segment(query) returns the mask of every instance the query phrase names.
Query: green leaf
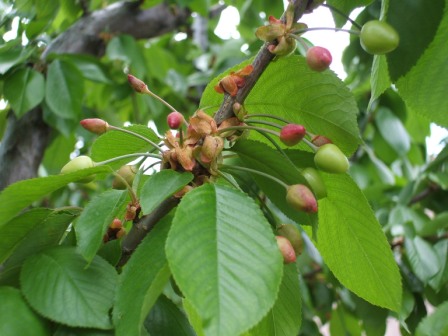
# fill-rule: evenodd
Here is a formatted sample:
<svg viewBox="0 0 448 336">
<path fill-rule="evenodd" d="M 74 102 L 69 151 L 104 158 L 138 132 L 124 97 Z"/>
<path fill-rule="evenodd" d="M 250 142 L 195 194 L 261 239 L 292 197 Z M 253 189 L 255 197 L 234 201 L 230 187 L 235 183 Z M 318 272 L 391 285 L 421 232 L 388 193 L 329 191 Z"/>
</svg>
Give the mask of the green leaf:
<svg viewBox="0 0 448 336">
<path fill-rule="evenodd" d="M 46 148 L 43 161 L 43 164 L 46 170 L 50 174 L 57 174 L 61 169 L 70 159 L 70 155 L 73 151 L 75 147 L 77 140 L 74 132 L 67 137 L 61 134 L 57 136 L 52 140 L 50 145 Z"/>
<path fill-rule="evenodd" d="M 43 100 L 45 92 L 45 81 L 42 74 L 30 68 L 25 68 L 14 72 L 11 76 L 6 79 L 4 93 L 5 97 L 9 102 L 18 118 L 22 117 L 27 112 L 38 105 Z"/>
<path fill-rule="evenodd" d="M 369 105 L 370 106 L 374 100 L 375 100 L 391 86 L 391 82 L 389 77 L 386 57 L 383 55 L 375 55 L 373 59 L 371 78 L 370 83 L 371 81 L 371 96 L 370 100 Z"/>
<path fill-rule="evenodd" d="M 361 336 L 361 328 L 358 320 L 341 305 L 339 305 L 331 312 L 330 329 L 330 335 L 344 335 L 357 336 Z"/>
<path fill-rule="evenodd" d="M 416 336 L 443 336 L 448 334 L 448 321 L 446 317 L 448 313 L 448 302 L 445 302 L 436 308 L 435 312 L 423 319 L 418 326 L 416 332 Z"/>
<path fill-rule="evenodd" d="M 36 208 L 23 213 L 14 218 L 0 229 L 0 264 L 4 262 L 27 235 L 31 231 L 37 226 L 41 224 L 52 212 L 52 209 Z"/>
<path fill-rule="evenodd" d="M 269 224 L 254 201 L 239 191 L 220 185 L 205 184 L 186 194 L 177 209 L 166 245 L 167 258 L 175 280 L 187 299 L 191 301 L 201 318 L 205 334 L 216 335 L 237 335 L 247 330 L 258 322 L 274 304 L 282 277 L 282 259 Z"/>
<path fill-rule="evenodd" d="M 411 144 L 411 140 L 404 126 L 398 117 L 391 112 L 388 108 L 380 107 L 376 113 L 375 117 L 375 121 L 377 125 L 379 131 L 383 137 L 396 152 L 398 155 L 403 156 L 410 150 Z"/>
<path fill-rule="evenodd" d="M 128 336 L 139 335 L 145 319 L 170 277 L 170 272 L 165 255 L 165 243 L 171 223 L 172 216 L 165 216 L 145 238 L 139 245 L 128 262 L 124 267 L 122 272 L 119 277 L 119 282 L 116 294 L 113 318 L 117 336 L 124 335 Z"/>
<path fill-rule="evenodd" d="M 6 73 L 15 66 L 25 61 L 32 53 L 34 49 L 28 49 L 21 46 L 17 46 L 17 41 L 11 41 L 2 45 L 0 49 L 0 74 L 2 75 Z"/>
<path fill-rule="evenodd" d="M 271 310 L 261 322 L 247 333 L 246 336 L 270 335 L 281 336 L 298 335 L 300 329 L 302 317 L 301 310 L 302 299 L 300 294 L 299 277 L 296 263 L 287 265 L 284 265 L 283 276 L 276 302 Z"/>
<path fill-rule="evenodd" d="M 140 203 L 144 215 L 151 213 L 161 202 L 180 190 L 190 182 L 193 180 L 193 174 L 187 172 L 181 173 L 171 170 L 163 170 L 151 176 L 143 185 L 140 194 Z"/>
<path fill-rule="evenodd" d="M 388 310 L 380 307 L 374 306 L 356 296 L 352 296 L 356 304 L 355 313 L 362 321 L 363 328 L 367 336 L 382 336 L 386 334 L 386 320 L 388 317 Z"/>
<path fill-rule="evenodd" d="M 58 56 L 58 58 L 73 64 L 81 72 L 85 79 L 100 83 L 111 84 L 111 79 L 110 79 L 104 66 L 97 58 L 89 55 L 71 54 L 67 54 Z"/>
<path fill-rule="evenodd" d="M 201 319 L 199 315 L 194 307 L 189 300 L 184 298 L 182 301 L 183 305 L 183 307 L 188 317 L 188 319 L 190 323 L 195 331 L 197 336 L 204 336 L 204 333 Z"/>
<path fill-rule="evenodd" d="M 336 8 L 341 11 L 348 16 L 352 11 L 354 9 L 358 7 L 366 6 L 372 2 L 372 0 L 327 0 L 326 3 Z M 333 14 L 334 20 L 338 28 L 339 27 L 343 27 L 347 20 L 347 18 L 342 15 L 335 12 L 333 12 Z"/>
<path fill-rule="evenodd" d="M 33 209 L 18 216 L 1 228 L 0 233 L 0 243 L 5 245 L 6 248 L 10 247 L 9 252 L 13 252 L 3 264 L 3 268 L 0 274 L 0 282 L 3 284 L 18 285 L 19 273 L 22 265 L 26 258 L 46 249 L 60 244 L 61 240 L 67 233 L 67 229 L 69 225 L 77 216 L 77 211 L 52 211 L 44 218 L 40 218 L 44 209 Z"/>
<path fill-rule="evenodd" d="M 151 335 L 165 335 L 188 336 L 196 336 L 184 313 L 182 313 L 176 305 L 164 295 L 161 295 L 153 307 L 150 313 L 145 320 L 145 327 Z"/>
<path fill-rule="evenodd" d="M 34 309 L 42 315 L 54 321 L 74 327 L 88 327 L 102 329 L 108 329 L 112 328 L 108 311 L 112 308 L 114 294 L 117 283 L 117 275 L 114 268 L 97 255 L 87 269 L 84 258 L 77 254 L 74 248 L 65 248 L 59 247 L 42 252 L 27 259 L 22 268 L 21 275 L 22 290 L 27 300 Z"/>
<path fill-rule="evenodd" d="M 262 143 L 251 140 L 240 140 L 231 149 L 238 154 L 245 166 L 268 174 L 277 178 L 289 185 L 298 184 L 308 184 L 296 167 L 277 151 Z M 287 216 L 298 223 L 305 225 L 315 225 L 317 222 L 317 215 L 297 211 L 290 207 L 286 202 L 286 191 L 283 186 L 265 177 L 255 174 L 250 174 L 257 184 L 274 204 Z M 299 152 L 303 160 L 294 160 L 294 162 L 303 163 L 309 162 L 312 154 L 308 152 Z"/>
<path fill-rule="evenodd" d="M 19 290 L 11 287 L 0 287 L 0 334 L 4 336 L 31 335 L 36 336 L 45 336 L 49 335 L 48 327 L 43 319 L 40 318 L 27 304 L 25 300 L 22 296 Z"/>
<path fill-rule="evenodd" d="M 124 155 L 134 153 L 142 153 L 150 151 L 154 147 L 144 140 L 131 134 L 113 130 L 105 133 L 96 139 L 91 148 L 91 155 L 92 159 L 98 162 Z M 160 140 L 153 130 L 152 130 L 146 126 L 140 125 L 132 125 L 123 129 L 134 132 L 158 144 Z M 117 168 L 136 159 L 137 157 L 116 161 L 111 163 L 110 166 Z"/>
<path fill-rule="evenodd" d="M 74 119 L 79 119 L 81 112 L 82 101 L 84 93 L 83 82 L 84 80 L 82 75 L 74 65 L 68 62 L 61 60 L 54 60 L 48 67 L 45 96 L 45 100 L 48 106 L 54 114 L 61 118 Z"/>
<path fill-rule="evenodd" d="M 328 196 L 319 201 L 319 226 L 317 237 L 317 246 L 325 262 L 340 282 L 350 290 L 370 303 L 396 311 L 400 309 L 402 291 L 400 275 L 389 244 L 365 197 L 348 175 L 339 175 L 322 174 L 326 184 Z"/>
<path fill-rule="evenodd" d="M 346 155 L 352 154 L 358 146 L 360 139 L 357 121 L 358 110 L 353 95 L 342 81 L 332 71 L 316 72 L 309 69 L 303 56 L 291 56 L 286 58 L 281 58 L 270 64 L 256 84 L 243 104 L 249 113 L 266 113 L 284 118 L 293 123 L 302 124 L 309 132 L 326 136 L 339 146 Z M 227 72 L 211 81 L 205 90 L 200 103 L 201 108 L 207 108 L 219 106 L 223 97 L 215 91 L 214 87 L 217 83 Z M 245 63 L 243 63 L 228 71 L 234 71 L 241 68 Z"/>
<path fill-rule="evenodd" d="M 448 240 L 443 240 L 438 242 L 434 246 L 434 250 L 437 254 L 440 261 L 441 261 L 442 267 L 434 277 L 429 280 L 430 286 L 436 291 L 440 291 L 445 284 L 448 279 Z"/>
<path fill-rule="evenodd" d="M 403 11 L 415 6 L 404 6 L 400 5 L 400 22 L 406 22 L 413 27 L 403 27 L 406 29 L 410 29 L 408 39 L 409 48 L 416 51 L 421 50 L 425 50 L 424 54 L 419 58 L 417 64 L 411 68 L 409 72 L 396 83 L 399 93 L 404 100 L 411 111 L 420 114 L 442 126 L 448 126 L 448 117 L 445 112 L 448 108 L 448 102 L 446 99 L 444 90 L 438 88 L 448 87 L 448 69 L 446 66 L 446 55 L 448 52 L 448 46 L 446 42 L 448 38 L 448 15 L 444 15 L 439 27 L 435 36 L 426 25 L 437 25 L 437 18 L 439 18 L 443 11 L 440 6 L 441 0 L 435 1 L 428 9 L 426 1 L 421 1 L 417 2 L 425 8 L 422 10 L 417 7 L 415 13 L 416 17 L 408 20 L 402 20 L 403 16 Z M 418 31 L 423 31 L 430 39 L 434 38 L 428 48 L 425 51 L 426 45 L 417 46 L 422 43 L 415 44 L 415 38 L 420 36 Z M 405 58 L 400 57 L 397 61 L 397 64 L 408 58 L 407 53 Z M 392 0 L 391 4 L 396 3 Z M 391 68 L 390 61 L 388 66 Z"/>
<path fill-rule="evenodd" d="M 103 242 L 103 237 L 114 218 L 118 217 L 118 214 L 125 209 L 128 198 L 128 194 L 127 190 L 123 191 L 119 190 L 108 190 L 92 199 L 86 206 L 75 224 L 75 229 L 77 241 L 78 252 L 90 263 L 97 253 Z"/>
<path fill-rule="evenodd" d="M 412 269 L 418 278 L 425 284 L 438 273 L 441 269 L 441 263 L 437 254 L 432 245 L 431 245 L 420 237 L 418 236 L 413 237 L 409 234 L 407 232 L 404 244 L 406 250 L 406 254 L 409 261 Z"/>
<path fill-rule="evenodd" d="M 74 182 L 81 179 L 96 173 L 101 173 L 112 172 L 108 166 L 101 166 L 99 167 L 89 168 L 72 173 L 25 180 L 20 181 L 13 184 L 4 189 L 0 194 L 0 204 L 3 204 L 0 208 L 0 228 L 7 222 L 20 212 L 24 208 L 48 194 L 57 190 L 71 182 Z"/>
<path fill-rule="evenodd" d="M 445 40 L 448 32 L 441 22 L 442 18 L 447 23 L 447 16 L 443 17 L 445 0 L 433 0 L 428 9 L 428 4 L 426 0 L 404 0 L 399 2 L 390 0 L 387 12 L 387 20 L 397 31 L 400 37 L 400 42 L 398 48 L 386 55 L 392 81 L 395 82 L 401 77 L 407 74 L 415 64 L 420 63 L 419 59 L 423 54 L 428 55 L 429 50 L 426 50 L 432 41 L 444 36 Z M 427 77 L 429 70 L 432 74 L 436 73 L 438 77 L 443 75 L 437 66 L 437 62 L 431 56 L 431 65 L 425 68 L 425 73 Z M 441 51 L 447 49 L 446 44 L 440 44 Z M 429 82 L 432 88 L 436 83 Z"/>
<path fill-rule="evenodd" d="M 117 35 L 107 44 L 106 55 L 109 59 L 114 60 L 121 60 L 130 67 L 130 73 L 141 79 L 145 74 L 147 70 L 143 54 L 139 46 L 136 42 L 135 38 L 129 35 Z"/>
</svg>

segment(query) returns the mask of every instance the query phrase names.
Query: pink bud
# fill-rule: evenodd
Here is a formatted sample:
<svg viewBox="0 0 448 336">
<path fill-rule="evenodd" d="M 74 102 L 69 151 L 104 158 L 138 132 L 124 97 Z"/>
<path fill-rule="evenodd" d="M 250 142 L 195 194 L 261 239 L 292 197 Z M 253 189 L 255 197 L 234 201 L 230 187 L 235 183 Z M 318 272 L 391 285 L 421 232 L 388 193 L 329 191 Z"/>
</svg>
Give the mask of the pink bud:
<svg viewBox="0 0 448 336">
<path fill-rule="evenodd" d="M 288 124 L 281 129 L 280 134 L 280 139 L 285 145 L 289 146 L 293 146 L 300 142 L 304 137 L 306 133 L 306 129 L 303 125 L 293 124 Z"/>
<path fill-rule="evenodd" d="M 332 61 L 332 56 L 329 50 L 323 47 L 315 46 L 307 50 L 306 56 L 306 60 L 308 65 L 312 70 L 316 71 L 321 72 L 329 68 Z"/>
<path fill-rule="evenodd" d="M 297 210 L 302 211 L 309 213 L 315 213 L 318 209 L 318 205 L 315 197 L 311 190 L 307 186 L 299 184 L 297 184 L 288 187 L 287 191 L 286 200 L 289 205 L 293 208 Z"/>
<path fill-rule="evenodd" d="M 128 74 L 127 78 L 129 83 L 134 90 L 139 93 L 146 93 L 149 91 L 146 84 L 141 80 L 132 75 Z"/>
<path fill-rule="evenodd" d="M 93 133 L 97 134 L 101 134 L 107 132 L 109 125 L 107 122 L 101 119 L 97 118 L 91 118 L 89 119 L 84 119 L 80 121 L 81 126 L 87 130 Z"/>
<path fill-rule="evenodd" d="M 171 112 L 167 117 L 167 122 L 168 126 L 172 129 L 179 129 L 183 122 L 184 122 L 184 118 L 182 114 L 176 111 L 177 112 Z"/>
<path fill-rule="evenodd" d="M 280 236 L 276 236 L 277 244 L 280 251 L 283 257 L 284 263 L 287 264 L 292 263 L 296 261 L 296 255 L 293 247 L 291 243 L 287 238 Z"/>
</svg>

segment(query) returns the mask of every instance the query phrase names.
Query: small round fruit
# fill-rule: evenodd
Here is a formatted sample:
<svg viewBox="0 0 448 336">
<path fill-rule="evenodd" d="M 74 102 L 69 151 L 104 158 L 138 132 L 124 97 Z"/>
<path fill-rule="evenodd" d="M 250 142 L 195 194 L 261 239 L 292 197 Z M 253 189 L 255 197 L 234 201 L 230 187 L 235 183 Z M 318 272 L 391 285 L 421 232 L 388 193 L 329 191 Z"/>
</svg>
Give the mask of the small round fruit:
<svg viewBox="0 0 448 336">
<path fill-rule="evenodd" d="M 277 228 L 277 233 L 281 236 L 287 238 L 290 242 L 294 250 L 296 255 L 301 255 L 303 251 L 303 239 L 301 235 L 300 231 L 295 225 L 291 224 L 283 224 Z"/>
<path fill-rule="evenodd" d="M 284 264 L 287 264 L 292 263 L 296 261 L 296 255 L 293 247 L 288 239 L 284 237 L 280 236 L 276 236 L 277 244 L 280 251 L 283 257 Z"/>
<path fill-rule="evenodd" d="M 295 124 L 287 124 L 281 129 L 280 134 L 280 139 L 285 145 L 289 146 L 293 146 L 300 142 L 304 137 L 306 133 L 306 129 L 303 125 Z"/>
<path fill-rule="evenodd" d="M 184 120 L 184 118 L 182 114 L 178 112 L 171 112 L 167 117 L 167 122 L 168 126 L 172 129 L 179 129 L 181 126 Z"/>
<path fill-rule="evenodd" d="M 94 161 L 89 157 L 87 156 L 78 156 L 72 160 L 62 167 L 61 172 L 61 174 L 65 174 L 75 172 L 84 169 L 94 167 L 95 165 Z M 77 182 L 84 183 L 88 183 L 95 179 L 95 175 L 91 175 L 77 181 Z"/>
<path fill-rule="evenodd" d="M 315 46 L 308 49 L 306 55 L 306 60 L 308 65 L 312 70 L 316 71 L 321 72 L 329 68 L 332 61 L 332 56 L 329 50 L 325 48 L 317 46 Z"/>
<path fill-rule="evenodd" d="M 362 48 L 367 52 L 371 54 L 380 55 L 388 53 L 396 49 L 399 44 L 399 35 L 395 29 L 390 25 L 388 23 L 377 20 L 372 20 L 364 24 L 361 30 L 360 35 L 360 40 Z"/>
<path fill-rule="evenodd" d="M 307 186 L 300 184 L 295 184 L 297 185 L 292 185 L 288 187 L 286 196 L 286 200 L 289 205 L 296 210 L 305 212 L 309 213 L 313 213 L 317 212 L 318 207 L 316 199 L 313 193 Z"/>
<path fill-rule="evenodd" d="M 309 184 L 317 199 L 321 199 L 326 197 L 327 193 L 325 185 L 319 172 L 315 169 L 311 167 L 306 167 L 308 168 L 303 169 L 301 173 L 308 183 Z"/>
<path fill-rule="evenodd" d="M 127 187 L 123 180 L 124 179 L 129 186 L 132 186 L 133 182 L 133 181 L 138 170 L 136 166 L 134 165 L 123 165 L 117 172 L 117 174 L 121 176 L 122 178 L 115 176 L 113 181 L 112 184 L 112 188 L 122 190 L 127 188 Z"/>
<path fill-rule="evenodd" d="M 314 157 L 314 161 L 318 169 L 330 173 L 346 173 L 349 167 L 349 162 L 347 158 L 337 146 L 333 144 L 326 144 L 320 147 L 319 147 Z"/>
</svg>

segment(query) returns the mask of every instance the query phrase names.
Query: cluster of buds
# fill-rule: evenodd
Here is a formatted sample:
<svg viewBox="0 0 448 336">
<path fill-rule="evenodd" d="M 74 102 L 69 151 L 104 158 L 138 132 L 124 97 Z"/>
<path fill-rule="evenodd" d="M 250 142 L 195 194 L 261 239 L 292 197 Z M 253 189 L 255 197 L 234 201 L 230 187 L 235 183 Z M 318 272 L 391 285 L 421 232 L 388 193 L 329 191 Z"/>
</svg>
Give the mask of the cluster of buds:
<svg viewBox="0 0 448 336">
<path fill-rule="evenodd" d="M 268 46 L 268 50 L 272 53 L 278 56 L 285 56 L 290 54 L 296 49 L 296 38 L 290 35 L 298 31 L 302 31 L 307 28 L 307 25 L 303 23 L 298 23 L 294 22 L 294 9 L 290 3 L 285 13 L 285 22 L 272 16 L 269 16 L 269 24 L 265 26 L 259 27 L 256 31 L 256 36 L 263 41 L 272 43 Z"/>
<path fill-rule="evenodd" d="M 303 251 L 303 239 L 301 234 L 299 230 L 295 225 L 291 224 L 282 224 L 277 228 L 276 233 L 277 234 L 276 238 L 279 249 L 283 257 L 284 263 L 287 264 L 292 263 L 296 261 L 297 256 L 301 255 Z"/>
<path fill-rule="evenodd" d="M 235 72 L 231 72 L 231 73 L 220 80 L 218 84 L 214 88 L 216 92 L 221 93 L 227 93 L 232 96 L 236 96 L 238 92 L 239 88 L 243 87 L 245 83 L 245 78 L 252 73 L 253 69 L 253 65 L 248 65 L 241 69 Z"/>
<path fill-rule="evenodd" d="M 107 230 L 107 231 L 103 237 L 103 242 L 107 242 L 112 240 L 119 239 L 125 235 L 127 230 L 123 227 L 123 223 L 120 219 L 116 218 L 115 218 L 109 226 Z"/>
</svg>

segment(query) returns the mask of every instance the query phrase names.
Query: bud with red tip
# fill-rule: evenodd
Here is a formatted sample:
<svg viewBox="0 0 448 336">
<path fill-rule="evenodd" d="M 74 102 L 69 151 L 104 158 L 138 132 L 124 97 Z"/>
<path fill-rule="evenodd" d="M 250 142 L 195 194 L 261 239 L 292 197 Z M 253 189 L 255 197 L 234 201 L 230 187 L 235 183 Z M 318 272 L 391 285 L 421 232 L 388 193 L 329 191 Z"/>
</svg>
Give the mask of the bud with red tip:
<svg viewBox="0 0 448 336">
<path fill-rule="evenodd" d="M 277 228 L 277 233 L 281 236 L 287 238 L 290 242 L 294 250 L 296 255 L 301 255 L 303 251 L 303 239 L 301 234 L 299 230 L 295 225 L 291 224 L 283 224 Z"/>
<path fill-rule="evenodd" d="M 80 121 L 81 126 L 87 130 L 91 132 L 99 135 L 104 133 L 108 131 L 109 127 L 109 124 L 105 121 L 101 119 L 97 118 L 91 118 L 87 119 L 84 119 Z"/>
<path fill-rule="evenodd" d="M 286 238 L 281 236 L 276 236 L 277 244 L 280 251 L 283 257 L 284 264 L 287 264 L 292 263 L 296 261 L 296 255 L 293 246 L 292 246 L 290 241 Z"/>
<path fill-rule="evenodd" d="M 302 211 L 309 213 L 313 213 L 317 212 L 318 207 L 316 198 L 311 190 L 306 186 L 301 184 L 297 184 L 288 187 L 287 191 L 286 200 L 289 205 L 293 208 L 297 210 Z"/>
<path fill-rule="evenodd" d="M 117 218 L 115 218 L 109 226 L 109 228 L 114 229 L 121 229 L 123 226 L 123 224 L 121 220 Z"/>
<path fill-rule="evenodd" d="M 332 56 L 329 50 L 323 47 L 315 46 L 307 50 L 306 56 L 306 60 L 308 65 L 312 70 L 316 71 L 321 72 L 329 68 L 332 61 Z"/>
<path fill-rule="evenodd" d="M 167 117 L 167 122 L 168 126 L 172 129 L 179 129 L 183 123 L 184 122 L 184 118 L 182 114 L 176 111 L 175 112 L 171 112 Z"/>
<path fill-rule="evenodd" d="M 285 145 L 289 146 L 293 146 L 300 142 L 304 137 L 306 133 L 306 129 L 303 125 L 293 124 L 288 124 L 281 129 L 280 134 L 280 139 Z"/>
<path fill-rule="evenodd" d="M 134 90 L 139 93 L 145 93 L 149 92 L 149 90 L 146 84 L 141 80 L 132 75 L 128 74 L 127 78 L 129 83 Z"/>
</svg>

